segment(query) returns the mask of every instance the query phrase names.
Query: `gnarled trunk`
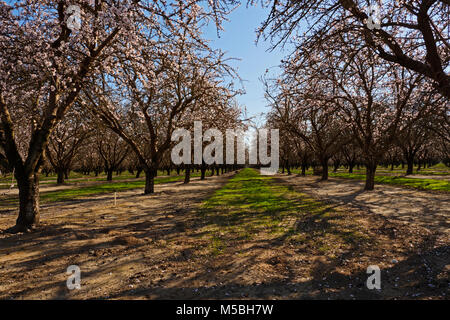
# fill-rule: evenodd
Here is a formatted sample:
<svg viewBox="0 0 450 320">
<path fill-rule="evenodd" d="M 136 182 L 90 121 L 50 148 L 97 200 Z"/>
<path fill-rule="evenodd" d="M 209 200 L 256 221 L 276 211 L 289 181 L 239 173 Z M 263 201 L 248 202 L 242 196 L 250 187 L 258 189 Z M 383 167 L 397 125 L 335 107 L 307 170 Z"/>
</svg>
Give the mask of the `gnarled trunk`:
<svg viewBox="0 0 450 320">
<path fill-rule="evenodd" d="M 144 194 L 153 194 L 154 192 L 154 181 L 156 170 L 150 168 L 145 170 L 145 185 Z"/>
<path fill-rule="evenodd" d="M 374 163 L 370 163 L 366 164 L 366 178 L 364 190 L 373 190 L 374 188 L 374 181 L 376 169 L 377 165 Z"/>
<path fill-rule="evenodd" d="M 18 217 L 16 221 L 16 225 L 11 231 L 17 232 L 21 232 L 26 231 L 31 229 L 39 223 L 40 216 L 39 207 L 39 178 L 37 173 L 32 176 L 33 177 L 19 178 L 17 179 L 18 183 L 19 193 L 19 213 Z"/>
</svg>

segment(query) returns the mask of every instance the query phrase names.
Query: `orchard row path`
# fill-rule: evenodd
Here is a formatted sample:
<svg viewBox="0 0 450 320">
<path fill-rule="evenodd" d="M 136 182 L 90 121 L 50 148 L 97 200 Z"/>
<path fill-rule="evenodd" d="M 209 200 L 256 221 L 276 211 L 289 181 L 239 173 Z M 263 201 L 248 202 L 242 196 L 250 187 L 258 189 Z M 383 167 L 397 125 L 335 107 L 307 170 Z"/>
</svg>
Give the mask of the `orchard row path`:
<svg viewBox="0 0 450 320">
<path fill-rule="evenodd" d="M 380 214 L 391 220 L 395 220 L 403 224 L 416 224 L 443 235 L 450 236 L 450 193 L 433 192 L 379 184 L 375 184 L 375 190 L 371 191 L 363 191 L 364 181 L 351 179 L 333 178 L 330 177 L 328 181 L 320 181 L 319 177 L 311 176 L 304 177 L 296 175 L 278 175 L 277 178 L 284 183 L 289 184 L 300 191 L 311 195 L 323 201 L 329 202 L 341 207 L 351 207 L 371 213 Z"/>
</svg>

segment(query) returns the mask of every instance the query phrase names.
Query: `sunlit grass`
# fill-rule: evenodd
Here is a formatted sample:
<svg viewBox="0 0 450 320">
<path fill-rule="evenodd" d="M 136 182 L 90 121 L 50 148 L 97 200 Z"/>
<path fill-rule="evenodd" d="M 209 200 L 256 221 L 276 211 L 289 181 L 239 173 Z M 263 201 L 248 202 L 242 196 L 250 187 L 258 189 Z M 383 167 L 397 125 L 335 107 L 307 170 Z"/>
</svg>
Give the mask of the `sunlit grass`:
<svg viewBox="0 0 450 320">
<path fill-rule="evenodd" d="M 77 172 L 71 171 L 68 178 L 69 179 L 65 179 L 64 184 L 76 184 L 78 183 L 89 182 L 106 181 L 107 176 L 103 173 L 97 176 L 93 173 L 86 175 Z M 43 174 L 40 175 L 40 184 L 43 185 L 56 184 L 57 178 L 56 174 L 52 173 L 47 176 Z M 127 171 L 120 174 L 119 175 L 113 174 L 112 180 L 115 181 L 122 180 L 135 179 L 136 174 L 132 174 Z M 13 175 L 9 174 L 3 177 L 0 177 L 0 183 L 5 185 L 0 185 L 0 188 L 9 188 L 12 180 L 16 185 L 16 181 L 11 179 Z M 158 170 L 158 176 L 162 176 L 167 175 L 167 171 Z M 139 179 L 143 179 L 144 173 L 142 172 Z M 173 170 L 171 176 L 175 173 Z"/>
<path fill-rule="evenodd" d="M 362 245 L 368 239 L 358 229 L 357 224 L 343 212 L 333 209 L 328 205 L 295 191 L 289 186 L 277 184 L 273 177 L 259 175 L 257 171 L 250 169 L 244 169 L 234 177 L 222 188 L 218 190 L 208 199 L 204 201 L 199 212 L 206 224 L 202 231 L 202 236 L 209 240 L 210 246 L 210 254 L 215 255 L 224 253 L 227 247 L 232 247 L 235 241 L 249 241 L 262 237 L 267 240 L 291 241 L 312 250 L 327 251 L 329 254 L 342 247 L 357 245 Z"/>
<path fill-rule="evenodd" d="M 424 190 L 434 190 L 450 192 L 450 182 L 445 180 L 432 179 L 428 179 L 410 178 L 398 176 L 385 176 L 379 175 L 375 177 L 375 183 L 381 184 L 385 184 L 396 185 L 419 189 Z M 334 177 L 347 178 L 361 180 L 365 180 L 365 174 L 335 173 L 330 173 L 329 175 Z"/>
<path fill-rule="evenodd" d="M 65 201 L 80 199 L 84 197 L 109 193 L 125 191 L 136 189 L 144 188 L 145 184 L 145 180 L 135 180 L 137 181 L 117 182 L 108 182 L 97 184 L 91 186 L 75 187 L 68 189 L 54 191 L 42 192 L 40 194 L 40 199 L 41 203 L 47 203 Z M 184 175 L 175 176 L 157 177 L 155 179 L 155 184 L 159 184 L 179 181 L 184 179 Z M 3 205 L 12 206 L 18 206 L 18 197 L 8 197 L 1 200 Z M 196 172 L 192 172 L 190 177 L 196 177 L 200 174 Z"/>
</svg>

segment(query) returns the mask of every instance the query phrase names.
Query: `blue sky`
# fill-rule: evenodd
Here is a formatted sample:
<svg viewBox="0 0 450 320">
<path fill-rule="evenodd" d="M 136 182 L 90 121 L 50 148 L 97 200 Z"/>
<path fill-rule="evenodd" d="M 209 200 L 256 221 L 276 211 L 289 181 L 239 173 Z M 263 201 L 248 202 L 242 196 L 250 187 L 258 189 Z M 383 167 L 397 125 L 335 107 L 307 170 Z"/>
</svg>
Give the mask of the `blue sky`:
<svg viewBox="0 0 450 320">
<path fill-rule="evenodd" d="M 249 116 L 255 116 L 263 112 L 267 112 L 266 102 L 264 98 L 263 86 L 259 79 L 265 72 L 268 68 L 271 74 L 276 73 L 281 59 L 290 52 L 278 48 L 270 52 L 270 43 L 261 40 L 255 45 L 256 35 L 255 31 L 268 15 L 269 8 L 253 7 L 248 8 L 243 4 L 229 15 L 229 21 L 223 23 L 224 31 L 221 31 L 218 38 L 215 26 L 209 26 L 205 31 L 205 37 L 211 40 L 211 46 L 215 48 L 219 48 L 227 52 L 227 57 L 240 58 L 240 61 L 232 61 L 230 64 L 237 69 L 238 73 L 242 79 L 246 94 L 238 97 L 238 100 L 241 105 L 245 105 Z"/>
</svg>

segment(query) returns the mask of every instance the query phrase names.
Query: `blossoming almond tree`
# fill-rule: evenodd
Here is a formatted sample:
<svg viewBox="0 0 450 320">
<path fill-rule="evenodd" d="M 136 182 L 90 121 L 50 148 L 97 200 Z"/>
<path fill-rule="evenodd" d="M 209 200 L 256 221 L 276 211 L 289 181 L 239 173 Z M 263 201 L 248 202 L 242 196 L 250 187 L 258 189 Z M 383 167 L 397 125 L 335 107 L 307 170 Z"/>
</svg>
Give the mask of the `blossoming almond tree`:
<svg viewBox="0 0 450 320">
<path fill-rule="evenodd" d="M 97 1 L 93 4 L 83 0 L 79 3 L 84 9 L 82 19 L 84 28 L 74 31 L 67 26 L 67 15 L 68 1 L 18 1 L 11 4 L 0 2 L 0 114 L 3 130 L 5 152 L 9 162 L 14 166 L 19 190 L 20 208 L 16 225 L 10 232 L 24 231 L 29 229 L 39 222 L 39 198 L 38 175 L 50 134 L 75 101 L 87 77 L 102 63 L 106 64 L 115 42 L 120 35 L 125 35 L 128 21 L 133 15 L 129 1 L 118 4 L 112 1 Z M 27 147 L 20 150 L 17 139 L 27 140 Z"/>
<path fill-rule="evenodd" d="M 235 94 L 222 85 L 225 74 L 232 75 L 232 70 L 227 66 L 222 53 L 210 49 L 201 35 L 200 26 L 203 20 L 200 9 L 194 6 L 178 12 L 176 21 L 152 32 L 141 30 L 141 43 L 131 44 L 129 53 L 115 57 L 120 61 L 116 69 L 105 70 L 84 93 L 86 103 L 97 116 L 129 145 L 137 157 L 146 177 L 145 194 L 154 193 L 154 178 L 164 155 L 173 144 L 171 137 L 174 130 L 178 127 L 184 127 L 191 123 L 189 115 L 195 112 L 200 106 L 209 104 L 211 110 L 215 110 L 211 102 L 218 92 L 226 96 Z M 145 46 L 149 42 L 152 46 Z"/>
<path fill-rule="evenodd" d="M 89 78 L 98 75 L 101 70 L 114 69 L 117 62 L 113 57 L 120 52 L 125 55 L 136 42 L 141 30 L 154 30 L 159 28 L 161 24 L 171 24 L 173 14 L 180 11 L 193 2 L 175 1 L 169 3 L 165 1 L 101 0 L 23 0 L 8 3 L 0 2 L 0 89 L 1 149 L 9 164 L 14 167 L 19 189 L 19 214 L 15 226 L 8 231 L 13 232 L 25 231 L 33 228 L 39 221 L 39 194 L 38 175 L 44 159 L 44 153 L 51 133 L 77 99 Z M 205 6 L 211 9 L 213 17 L 217 22 L 226 11 L 221 1 L 214 1 Z M 77 10 L 68 10 L 75 5 Z"/>
<path fill-rule="evenodd" d="M 48 161 L 57 175 L 57 183 L 60 184 L 64 183 L 64 179 L 67 178 L 72 167 L 76 156 L 83 144 L 89 136 L 91 130 L 85 120 L 86 112 L 84 112 L 75 106 L 72 110 L 70 110 L 63 120 L 56 125 L 50 137 L 50 140 L 46 148 L 45 156 Z"/>
<path fill-rule="evenodd" d="M 407 69 L 385 62 L 377 56 L 370 55 L 367 48 L 360 45 L 356 35 L 348 33 L 344 41 L 334 44 L 323 45 L 320 50 L 320 59 L 315 59 L 312 65 L 316 70 L 315 74 L 329 81 L 335 88 L 332 92 L 319 94 L 316 99 L 327 101 L 337 107 L 337 115 L 341 117 L 346 126 L 352 133 L 361 151 L 366 167 L 366 179 L 365 190 L 373 190 L 376 167 L 387 151 L 392 145 L 398 135 L 414 122 L 432 112 L 442 113 L 445 107 L 444 98 L 440 95 L 436 95 L 435 91 L 422 75 L 413 73 Z"/>
<path fill-rule="evenodd" d="M 291 109 L 289 125 L 306 141 L 311 141 L 310 144 L 326 169 L 329 157 L 341 149 L 345 142 L 338 138 L 344 132 L 351 133 L 351 139 L 357 143 L 366 167 L 366 179 L 365 190 L 372 190 L 374 186 L 374 179 L 376 168 L 398 136 L 414 123 L 432 113 L 444 114 L 446 107 L 445 97 L 437 93 L 430 83 L 424 80 L 424 76 L 414 73 L 371 54 L 369 49 L 360 41 L 357 32 L 349 32 L 339 37 L 337 42 L 324 42 L 305 57 L 301 49 L 296 51 L 285 64 L 283 76 L 278 85 L 286 93 L 276 96 L 273 110 L 281 115 L 279 105 L 285 101 L 282 110 Z M 330 152 L 323 141 L 342 141 Z M 288 96 L 292 100 L 285 100 Z M 326 128 L 330 130 L 317 130 Z"/>
<path fill-rule="evenodd" d="M 315 157 L 322 167 L 321 180 L 328 180 L 328 162 L 334 153 L 338 151 L 343 142 L 343 134 L 339 117 L 337 117 L 335 112 L 336 107 L 325 100 L 318 99 L 319 96 L 330 90 L 322 79 L 313 78 L 314 72 L 308 73 L 306 66 L 302 69 L 302 73 L 290 72 L 291 68 L 297 67 L 294 60 L 284 62 L 284 71 L 283 76 L 270 85 L 265 81 L 266 91 L 266 99 L 268 99 L 272 108 L 271 112 L 269 116 L 271 120 L 292 134 L 298 139 L 302 139 L 313 152 Z"/>
<path fill-rule="evenodd" d="M 107 181 L 112 181 L 113 179 L 112 175 L 114 171 L 118 171 L 120 167 L 130 152 L 130 148 L 123 140 L 123 139 L 107 129 L 101 124 L 102 123 L 98 124 L 95 136 L 95 142 L 97 151 L 100 157 L 103 162 L 104 170 L 107 176 Z"/>
<path fill-rule="evenodd" d="M 338 41 L 340 36 L 349 32 L 357 33 L 359 39 L 371 49 L 369 54 L 375 54 L 385 61 L 391 62 L 430 79 L 435 87 L 443 96 L 450 98 L 450 77 L 449 73 L 450 55 L 449 29 L 450 0 L 415 0 L 409 1 L 387 0 L 381 1 L 335 0 L 301 0 L 297 1 L 281 0 L 273 2 L 269 16 L 259 29 L 259 34 L 273 39 L 275 46 L 286 41 L 290 42 L 306 56 L 320 47 L 322 43 Z M 374 8 L 378 10 L 368 10 Z"/>
<path fill-rule="evenodd" d="M 244 125 L 243 110 L 234 97 L 242 91 L 235 90 L 230 87 L 221 87 L 215 92 L 211 92 L 207 99 L 203 99 L 200 105 L 196 108 L 195 112 L 189 114 L 187 121 L 189 125 L 186 129 L 190 130 L 193 137 L 195 133 L 193 126 L 195 120 L 201 122 L 201 133 L 203 138 L 206 131 L 213 128 L 219 130 L 223 137 L 223 156 L 224 154 L 223 164 L 218 163 L 209 165 L 211 169 L 212 175 L 214 175 L 214 169 L 219 175 L 219 166 L 227 168 L 226 164 L 231 165 L 226 160 L 226 153 L 227 139 L 226 130 L 232 130 L 236 133 L 238 129 L 244 131 L 248 128 Z M 200 166 L 201 175 L 199 179 L 204 180 L 206 177 L 206 170 L 208 166 L 203 157 Z M 202 138 L 201 145 L 202 152 L 209 143 Z M 234 145 L 235 148 L 233 165 L 237 163 L 237 145 Z M 192 154 L 194 159 L 194 151 Z"/>
</svg>

